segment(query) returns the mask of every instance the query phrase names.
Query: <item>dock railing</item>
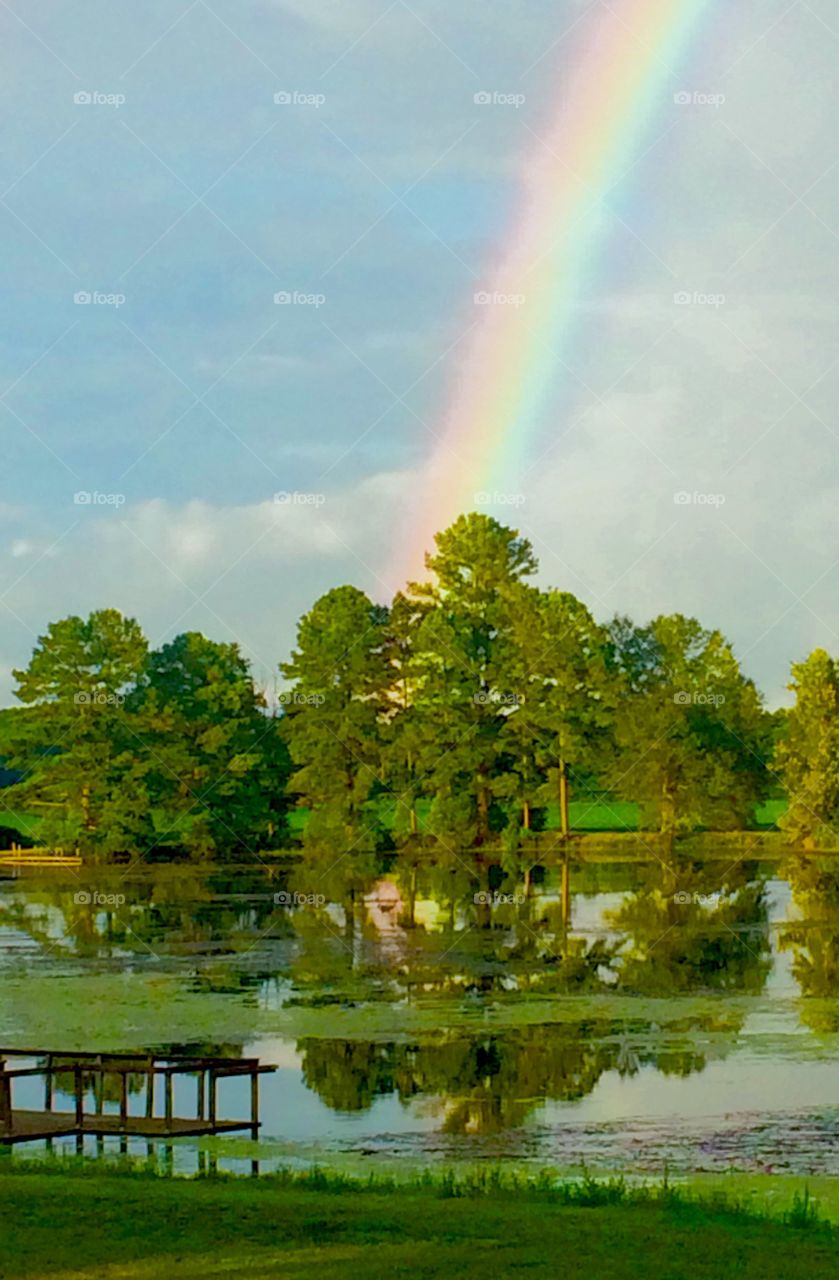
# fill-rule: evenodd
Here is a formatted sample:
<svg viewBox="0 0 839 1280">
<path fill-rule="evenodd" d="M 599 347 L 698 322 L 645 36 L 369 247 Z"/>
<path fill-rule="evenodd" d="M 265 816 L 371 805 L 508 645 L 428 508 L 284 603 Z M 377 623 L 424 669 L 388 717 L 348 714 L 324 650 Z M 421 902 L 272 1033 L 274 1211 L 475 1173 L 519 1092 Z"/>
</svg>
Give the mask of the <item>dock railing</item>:
<svg viewBox="0 0 839 1280">
<path fill-rule="evenodd" d="M 248 1129 L 255 1140 L 259 1129 L 259 1076 L 277 1070 L 252 1057 L 234 1059 L 211 1055 L 172 1055 L 148 1053 L 76 1052 L 0 1048 L 0 1145 L 75 1135 L 79 1150 L 86 1135 L 94 1135 L 99 1139 L 112 1134 L 125 1140 L 130 1136 L 157 1139 L 216 1134 Z M 250 1119 L 220 1119 L 218 1115 L 218 1081 L 243 1075 L 250 1078 Z M 39 1076 L 44 1078 L 44 1109 L 40 1111 L 15 1107 L 13 1095 L 14 1081 Z M 174 1115 L 174 1080 L 179 1075 L 197 1077 L 195 1116 Z M 140 1076 L 145 1094 L 143 1114 L 132 1114 L 129 1108 L 129 1077 Z M 71 1091 L 59 1084 L 59 1091 L 73 1097 L 72 1111 L 55 1110 L 57 1078 L 72 1079 Z M 108 1077 L 117 1081 L 117 1112 L 105 1110 Z M 11 1068 L 8 1060 L 38 1058 L 37 1066 Z M 157 1109 L 157 1082 L 162 1081 L 163 1115 Z M 85 1110 L 85 1100 L 92 1087 L 94 1111 Z"/>
</svg>

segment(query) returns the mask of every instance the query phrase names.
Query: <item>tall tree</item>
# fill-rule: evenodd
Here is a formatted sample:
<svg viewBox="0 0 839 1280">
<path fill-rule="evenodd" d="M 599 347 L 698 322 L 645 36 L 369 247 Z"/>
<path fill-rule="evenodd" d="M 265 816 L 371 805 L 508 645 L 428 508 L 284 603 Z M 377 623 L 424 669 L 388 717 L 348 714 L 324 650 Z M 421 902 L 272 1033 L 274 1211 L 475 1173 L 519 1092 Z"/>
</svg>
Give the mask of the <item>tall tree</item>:
<svg viewBox="0 0 839 1280">
<path fill-rule="evenodd" d="M 608 775 L 616 793 L 641 804 L 643 823 L 670 835 L 702 825 L 723 829 L 745 825 L 766 790 L 768 781 L 764 760 L 765 717 L 755 685 L 742 674 L 730 645 L 718 631 L 704 630 L 696 620 L 677 615 L 659 617 L 642 629 L 621 618 L 611 628 L 615 663 L 625 684 L 615 731 L 617 758 Z"/>
<path fill-rule="evenodd" d="M 787 715 L 784 735 L 777 748 L 776 759 L 789 796 L 789 809 L 780 822 L 792 838 L 835 843 L 839 829 L 839 665 L 824 649 L 817 649 L 802 663 L 793 665 L 790 688 L 795 694 L 795 704 Z"/>
<path fill-rule="evenodd" d="M 22 772 L 22 779 L 7 792 L 8 802 L 42 816 L 38 838 L 54 846 L 78 847 L 84 854 L 106 854 L 127 849 L 150 838 L 151 825 L 143 762 L 137 758 L 125 710 L 125 700 L 141 674 L 147 657 L 147 643 L 137 622 L 110 608 L 91 613 L 87 620 L 75 615 L 51 624 L 38 641 L 27 669 L 12 672 L 17 682 L 16 695 L 28 710 L 11 719 L 8 740 L 9 764 Z"/>
<path fill-rule="evenodd" d="M 419 740 L 419 763 L 431 799 L 429 828 L 438 838 L 456 846 L 483 845 L 488 841 L 494 824 L 492 809 L 493 788 L 505 719 L 515 704 L 505 660 L 504 601 L 516 585 L 537 569 L 530 543 L 489 516 L 473 513 L 462 517 L 436 537 L 437 551 L 425 558 L 433 580 L 408 588 L 417 610 L 413 646 L 416 674 L 413 712 Z"/>
<path fill-rule="evenodd" d="M 589 771 L 601 762 L 605 738 L 611 723 L 617 696 L 616 683 L 608 667 L 608 633 L 596 623 L 588 609 L 570 593 L 557 591 L 542 592 L 522 585 L 507 595 L 504 663 L 516 693 L 513 710 L 505 722 L 505 739 L 512 744 L 513 772 L 522 806 L 522 827 L 529 828 L 531 805 L 557 802 L 562 835 L 569 835 L 569 772 L 574 769 Z"/>
<path fill-rule="evenodd" d="M 150 789 L 169 834 L 198 856 L 225 858 L 257 853 L 261 848 L 277 846 L 285 832 L 286 786 L 289 769 L 288 757 L 276 721 L 265 715 L 264 700 L 255 688 L 248 665 L 236 644 L 215 642 L 196 632 L 184 633 L 152 654 L 131 706 L 148 761 Z"/>
<path fill-rule="evenodd" d="M 310 810 L 304 834 L 307 846 L 314 849 L 332 848 L 335 857 L 348 852 L 373 852 L 382 842 L 380 759 L 380 723 L 386 710 L 389 673 L 386 649 L 388 610 L 372 603 L 364 593 L 349 585 L 329 591 L 303 618 L 298 626 L 297 646 L 289 662 L 281 664 L 281 672 L 292 684 L 284 699 L 283 731 L 296 769 L 289 785 L 301 804 Z"/>
</svg>

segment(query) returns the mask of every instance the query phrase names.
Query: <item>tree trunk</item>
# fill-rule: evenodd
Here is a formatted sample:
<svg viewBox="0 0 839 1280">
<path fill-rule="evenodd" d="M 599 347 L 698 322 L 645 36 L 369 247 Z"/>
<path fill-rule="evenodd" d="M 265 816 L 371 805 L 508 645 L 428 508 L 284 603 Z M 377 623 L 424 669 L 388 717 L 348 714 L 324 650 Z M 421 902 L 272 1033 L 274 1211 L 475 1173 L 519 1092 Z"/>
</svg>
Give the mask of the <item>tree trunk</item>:
<svg viewBox="0 0 839 1280">
<path fill-rule="evenodd" d="M 672 853 L 676 822 L 676 807 L 674 789 L 669 778 L 665 778 L 662 785 L 660 817 L 660 830 L 663 837 L 668 854 Z"/>
<path fill-rule="evenodd" d="M 569 807 L 569 794 L 566 762 L 560 757 L 559 764 L 559 793 L 560 827 L 561 836 L 563 840 L 567 840 L 570 834 Z"/>
<path fill-rule="evenodd" d="M 562 910 L 562 920 L 563 928 L 567 929 L 570 923 L 571 907 L 570 882 L 570 871 L 569 850 L 566 843 L 563 852 L 561 896 Z"/>
<path fill-rule="evenodd" d="M 479 776 L 479 788 L 477 802 L 477 844 L 483 844 L 489 839 L 489 812 L 490 798 L 485 776 L 482 772 Z"/>
</svg>

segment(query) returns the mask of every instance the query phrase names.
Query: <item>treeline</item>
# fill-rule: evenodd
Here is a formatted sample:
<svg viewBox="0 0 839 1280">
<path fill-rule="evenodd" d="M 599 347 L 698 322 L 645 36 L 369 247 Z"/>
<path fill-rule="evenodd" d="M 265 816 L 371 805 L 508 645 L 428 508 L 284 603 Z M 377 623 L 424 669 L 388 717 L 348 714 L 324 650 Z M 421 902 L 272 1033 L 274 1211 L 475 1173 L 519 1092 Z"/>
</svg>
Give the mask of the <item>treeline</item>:
<svg viewBox="0 0 839 1280">
<path fill-rule="evenodd" d="M 73 616 L 52 624 L 37 645 L 27 670 L 14 672 L 22 708 L 5 712 L 0 720 L 0 754 L 18 779 L 0 793 L 0 805 L 13 813 L 38 817 L 37 843 L 103 857 L 127 853 L 136 858 L 159 849 L 206 859 L 279 846 L 286 841 L 288 753 L 276 720 L 266 719 L 264 702 L 236 645 L 214 642 L 197 633 L 186 633 L 152 652 L 138 624 L 114 610 L 101 610 L 84 620 Z"/>
<path fill-rule="evenodd" d="M 0 720 L 0 754 L 18 779 L 2 793 L 8 807 L 43 816 L 38 839 L 103 855 L 176 846 L 204 858 L 288 846 L 290 808 L 305 810 L 300 841 L 314 853 L 368 857 L 437 845 L 448 850 L 494 848 L 515 854 L 548 825 L 569 832 L 569 797 L 599 794 L 639 803 L 642 828 L 668 833 L 748 827 L 759 803 L 786 790 L 789 803 L 784 822 L 793 840 L 831 841 L 839 810 L 839 667 L 823 650 L 792 670 L 797 706 L 788 713 L 769 713 L 723 635 L 677 613 L 640 626 L 623 617 L 603 626 L 572 593 L 533 587 L 536 560 L 529 542 L 488 516 L 470 514 L 437 536 L 427 582 L 411 585 L 384 608 L 350 585 L 330 591 L 300 620 L 296 649 L 280 669 L 288 685 L 272 715 L 237 647 L 189 633 L 152 652 L 136 623 L 110 610 L 51 624 L 26 670 L 15 673 L 21 707 Z"/>
</svg>

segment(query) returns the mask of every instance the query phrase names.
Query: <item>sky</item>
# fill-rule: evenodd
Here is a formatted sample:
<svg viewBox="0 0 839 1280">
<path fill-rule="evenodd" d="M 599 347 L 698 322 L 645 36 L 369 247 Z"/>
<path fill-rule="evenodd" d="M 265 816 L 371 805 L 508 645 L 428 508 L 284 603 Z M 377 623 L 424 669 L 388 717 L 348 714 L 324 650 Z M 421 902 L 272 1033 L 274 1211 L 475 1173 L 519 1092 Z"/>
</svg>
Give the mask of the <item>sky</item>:
<svg viewBox="0 0 839 1280">
<path fill-rule="evenodd" d="M 493 270 L 520 212 L 527 165 L 586 57 L 591 32 L 618 23 L 628 59 L 642 55 L 631 25 L 640 0 L 234 0 L 87 1 L 82 10 L 49 0 L 1 0 L 4 134 L 0 157 L 0 433 L 0 705 L 12 703 L 13 677 L 51 620 L 113 606 L 139 619 L 153 646 L 189 629 L 239 643 L 265 684 L 293 646 L 297 619 L 329 588 L 350 581 L 379 601 L 392 596 L 394 551 L 409 545 L 418 510 L 435 501 L 430 463 L 481 312 L 474 295 L 493 288 Z M 818 645 L 839 653 L 839 419 L 839 81 L 839 19 L 830 0 L 706 0 L 682 61 L 668 67 L 641 146 L 597 211 L 596 267 L 573 306 L 574 340 L 515 469 L 480 506 L 533 541 L 542 583 L 575 592 L 600 619 L 681 611 L 723 630 L 772 706 L 787 700 L 788 667 Z"/>
</svg>

